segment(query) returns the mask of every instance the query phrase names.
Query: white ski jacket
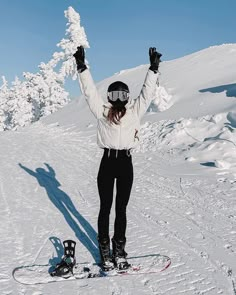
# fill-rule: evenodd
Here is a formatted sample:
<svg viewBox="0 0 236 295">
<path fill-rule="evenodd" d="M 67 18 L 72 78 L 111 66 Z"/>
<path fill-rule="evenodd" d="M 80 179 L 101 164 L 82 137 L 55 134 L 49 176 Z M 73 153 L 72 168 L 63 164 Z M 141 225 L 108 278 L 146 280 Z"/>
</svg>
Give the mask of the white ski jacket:
<svg viewBox="0 0 236 295">
<path fill-rule="evenodd" d="M 130 101 L 126 104 L 126 114 L 121 119 L 119 124 L 115 124 L 108 121 L 107 117 L 109 110 L 112 106 L 109 102 L 105 104 L 98 92 L 89 70 L 87 69 L 79 74 L 82 88 L 91 111 L 97 119 L 98 124 L 97 137 L 98 146 L 102 148 L 114 149 L 118 150 L 135 148 L 139 141 L 140 120 L 147 110 L 151 102 L 154 98 L 153 95 L 159 74 L 155 74 L 152 70 L 148 70 L 141 92 L 136 100 Z"/>
</svg>

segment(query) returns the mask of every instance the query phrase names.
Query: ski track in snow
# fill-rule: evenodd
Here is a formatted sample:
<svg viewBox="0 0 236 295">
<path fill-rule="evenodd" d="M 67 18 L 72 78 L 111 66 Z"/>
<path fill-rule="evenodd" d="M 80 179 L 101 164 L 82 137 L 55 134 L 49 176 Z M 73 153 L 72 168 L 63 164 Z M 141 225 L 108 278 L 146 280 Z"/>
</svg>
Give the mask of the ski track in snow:
<svg viewBox="0 0 236 295">
<path fill-rule="evenodd" d="M 235 196 L 236 184 L 216 177 L 201 178 L 190 176 L 163 176 L 157 165 L 164 161 L 156 152 L 140 153 L 134 152 L 133 157 L 135 177 L 132 193 L 128 209 L 127 250 L 130 256 L 158 253 L 171 257 L 172 261 L 170 268 L 159 274 L 122 277 L 64 282 L 56 284 L 42 285 L 35 287 L 24 286 L 16 283 L 10 274 L 14 267 L 25 264 L 54 262 L 60 258 L 60 243 L 56 251 L 50 239 L 56 241 L 72 238 L 77 241 L 76 253 L 77 261 L 91 261 L 98 257 L 96 238 L 97 217 L 99 206 L 96 179 L 102 152 L 96 145 L 96 136 L 94 130 L 83 132 L 69 128 L 62 128 L 37 124 L 22 131 L 5 133 L 1 138 L 2 142 L 0 150 L 2 167 L 0 176 L 1 208 L 0 206 L 1 222 L 0 237 L 1 241 L 0 290 L 3 295 L 15 294 L 24 295 L 59 294 L 110 294 L 116 295 L 137 294 L 151 294 L 162 295 L 182 294 L 187 295 L 200 294 L 214 295 L 219 294 L 236 295 L 236 219 Z M 114 207 L 111 214 L 111 236 L 113 231 Z M 49 171 L 45 163 L 51 167 L 55 174 Z M 19 166 L 20 164 L 29 169 L 28 172 Z M 166 165 L 172 159 L 166 159 Z"/>
</svg>

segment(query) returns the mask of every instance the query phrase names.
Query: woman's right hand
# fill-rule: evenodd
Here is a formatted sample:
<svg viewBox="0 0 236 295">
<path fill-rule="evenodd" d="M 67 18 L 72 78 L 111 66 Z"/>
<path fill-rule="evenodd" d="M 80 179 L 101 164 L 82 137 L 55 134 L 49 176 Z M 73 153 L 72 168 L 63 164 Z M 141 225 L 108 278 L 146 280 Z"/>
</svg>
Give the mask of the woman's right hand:
<svg viewBox="0 0 236 295">
<path fill-rule="evenodd" d="M 77 67 L 78 72 L 80 73 L 84 71 L 84 70 L 88 68 L 87 67 L 85 63 L 85 52 L 83 46 L 79 46 L 78 48 L 77 46 L 77 50 L 74 55 L 73 55 L 76 61 Z"/>
</svg>

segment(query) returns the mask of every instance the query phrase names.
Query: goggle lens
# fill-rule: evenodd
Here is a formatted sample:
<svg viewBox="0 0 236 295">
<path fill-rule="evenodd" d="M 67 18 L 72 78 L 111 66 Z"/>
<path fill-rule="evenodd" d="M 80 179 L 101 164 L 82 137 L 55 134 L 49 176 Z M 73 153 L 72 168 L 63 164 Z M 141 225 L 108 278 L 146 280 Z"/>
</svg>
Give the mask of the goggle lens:
<svg viewBox="0 0 236 295">
<path fill-rule="evenodd" d="M 124 91 L 110 91 L 112 92 L 108 92 L 108 96 L 109 100 L 114 101 L 115 101 L 119 99 L 121 101 L 127 101 L 129 98 L 129 93 Z"/>
</svg>

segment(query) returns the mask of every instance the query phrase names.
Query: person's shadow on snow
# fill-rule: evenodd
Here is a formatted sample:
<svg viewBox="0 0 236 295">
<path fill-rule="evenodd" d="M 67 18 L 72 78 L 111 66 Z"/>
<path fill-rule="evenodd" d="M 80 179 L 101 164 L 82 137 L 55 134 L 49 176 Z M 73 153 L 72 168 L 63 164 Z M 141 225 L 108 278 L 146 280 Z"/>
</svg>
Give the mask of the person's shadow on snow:
<svg viewBox="0 0 236 295">
<path fill-rule="evenodd" d="M 29 174 L 37 179 L 40 186 L 44 187 L 47 193 L 49 198 L 59 211 L 63 214 L 65 219 L 74 232 L 79 241 L 85 246 L 94 258 L 95 262 L 99 262 L 98 256 L 97 237 L 97 233 L 89 223 L 78 211 L 75 207 L 69 196 L 59 188 L 60 184 L 56 178 L 56 174 L 53 168 L 49 164 L 45 163 L 47 170 L 43 168 L 38 168 L 34 171 L 26 167 L 19 163 L 19 166 Z M 74 219 L 74 218 L 80 223 L 81 227 L 78 224 Z"/>
</svg>

